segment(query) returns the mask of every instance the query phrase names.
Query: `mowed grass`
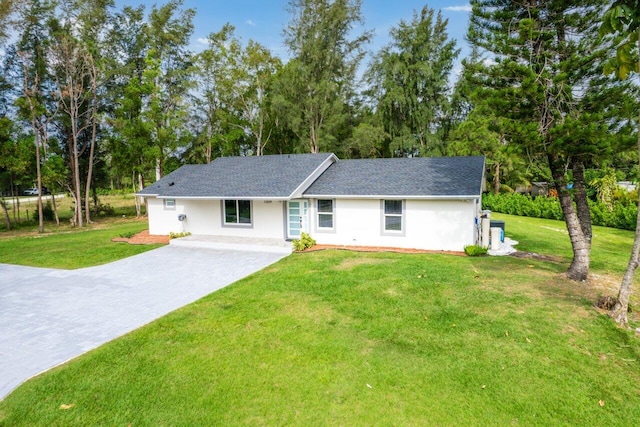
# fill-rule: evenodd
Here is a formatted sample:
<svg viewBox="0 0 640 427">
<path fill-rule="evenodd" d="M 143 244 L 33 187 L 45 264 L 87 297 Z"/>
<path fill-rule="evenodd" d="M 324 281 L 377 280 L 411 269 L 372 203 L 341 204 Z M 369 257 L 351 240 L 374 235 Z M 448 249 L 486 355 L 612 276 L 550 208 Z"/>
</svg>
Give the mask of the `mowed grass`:
<svg viewBox="0 0 640 427">
<path fill-rule="evenodd" d="M 516 248 L 521 251 L 552 255 L 557 256 L 570 264 L 572 257 L 572 250 L 566 226 L 563 221 L 523 217 L 496 213 L 492 213 L 490 218 L 505 220 L 506 235 L 519 242 Z M 625 272 L 630 255 L 631 247 L 633 240 L 633 232 L 605 227 L 593 226 L 591 261 L 591 270 L 600 273 L 609 273 L 621 276 Z"/>
<path fill-rule="evenodd" d="M 572 283 L 561 274 L 569 266 L 561 247 L 561 238 L 551 234 L 548 254 L 561 254 L 557 261 L 503 257 L 472 258 L 437 254 L 405 254 L 328 251 L 294 254 L 268 268 L 28 382 L 0 402 L 0 425 L 130 425 L 135 426 L 226 425 L 635 425 L 640 417 L 640 344 L 631 331 L 620 329 L 591 305 L 601 288 L 588 283 Z M 535 227 L 508 217 L 506 234 L 517 233 L 523 250 L 538 251 L 549 243 L 537 242 L 537 230 L 530 241 L 522 230 Z M 621 256 L 626 259 L 633 235 L 622 234 Z M 614 277 L 614 271 L 600 270 L 596 273 Z M 562 222 L 553 222 L 553 227 L 562 228 Z"/>
<path fill-rule="evenodd" d="M 162 245 L 131 245 L 120 242 L 112 242 L 112 238 L 139 232 L 148 228 L 148 224 L 146 218 L 137 219 L 133 218 L 109 218 L 97 220 L 87 227 L 81 229 L 65 227 L 57 230 L 54 225 L 47 227 L 47 232 L 40 234 L 36 232 L 20 233 L 10 232 L 0 233 L 0 263 L 52 268 L 73 269 L 103 264 L 157 248 Z"/>
</svg>

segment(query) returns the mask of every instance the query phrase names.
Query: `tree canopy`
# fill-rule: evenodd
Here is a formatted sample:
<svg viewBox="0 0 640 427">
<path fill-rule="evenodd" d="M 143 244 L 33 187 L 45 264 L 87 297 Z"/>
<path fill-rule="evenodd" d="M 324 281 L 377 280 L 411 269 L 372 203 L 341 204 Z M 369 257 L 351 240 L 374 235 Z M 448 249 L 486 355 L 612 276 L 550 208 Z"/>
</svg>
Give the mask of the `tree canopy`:
<svg viewBox="0 0 640 427">
<path fill-rule="evenodd" d="M 90 199 L 97 200 L 96 189 L 108 187 L 136 191 L 186 163 L 207 163 L 219 156 L 331 151 L 342 157 L 434 156 L 479 154 L 487 156 L 488 187 L 495 192 L 514 191 L 537 181 L 552 181 L 559 191 L 576 253 L 575 279 L 586 276 L 591 235 L 587 195 L 594 192 L 585 176 L 601 176 L 611 167 L 623 178 L 637 179 L 635 145 L 638 103 L 637 86 L 602 73 L 612 71 L 627 75 L 634 72 L 636 28 L 637 0 L 616 0 L 608 13 L 598 0 L 577 1 L 513 2 L 506 0 L 474 0 L 467 39 L 474 50 L 457 68 L 460 51 L 448 33 L 448 22 L 441 13 L 426 6 L 390 27 L 389 44 L 374 52 L 367 53 L 373 32 L 366 29 L 360 0 L 289 0 L 287 9 L 290 18 L 281 35 L 289 52 L 286 61 L 255 40 L 241 40 L 229 24 L 211 30 L 204 47 L 194 52 L 192 41 L 195 13 L 181 0 L 165 0 L 152 7 L 115 7 L 114 0 L 0 0 L 0 42 L 5 53 L 0 59 L 0 149 L 10 157 L 0 160 L 0 188 L 4 197 L 15 196 L 24 188 L 42 185 L 74 195 L 77 226 L 91 220 Z M 599 38 L 597 29 L 604 15 L 603 29 L 626 32 Z"/>
</svg>

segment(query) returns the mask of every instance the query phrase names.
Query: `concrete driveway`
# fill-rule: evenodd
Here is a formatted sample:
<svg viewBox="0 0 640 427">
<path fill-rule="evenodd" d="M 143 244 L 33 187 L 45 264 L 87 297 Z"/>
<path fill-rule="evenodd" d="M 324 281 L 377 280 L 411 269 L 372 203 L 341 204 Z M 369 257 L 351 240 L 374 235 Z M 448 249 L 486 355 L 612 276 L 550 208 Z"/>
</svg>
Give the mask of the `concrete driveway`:
<svg viewBox="0 0 640 427">
<path fill-rule="evenodd" d="M 29 378 L 84 353 L 259 270 L 283 258 L 287 254 L 262 251 L 221 250 L 183 247 L 170 245 L 106 265 L 76 270 L 55 270 L 0 264 L 0 400 Z"/>
</svg>

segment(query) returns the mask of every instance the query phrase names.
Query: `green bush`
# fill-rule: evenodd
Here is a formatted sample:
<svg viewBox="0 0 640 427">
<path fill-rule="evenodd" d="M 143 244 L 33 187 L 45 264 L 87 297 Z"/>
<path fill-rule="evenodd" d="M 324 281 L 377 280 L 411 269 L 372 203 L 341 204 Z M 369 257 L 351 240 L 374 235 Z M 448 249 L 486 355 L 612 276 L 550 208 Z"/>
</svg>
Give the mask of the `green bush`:
<svg viewBox="0 0 640 427">
<path fill-rule="evenodd" d="M 464 247 L 464 251 L 466 255 L 474 257 L 486 255 L 488 251 L 488 249 L 479 245 L 468 245 Z"/>
<path fill-rule="evenodd" d="M 99 203 L 97 205 L 93 205 L 91 209 L 91 210 L 94 215 L 103 216 L 113 216 L 115 212 L 114 208 L 109 204 L 105 204 Z"/>
<path fill-rule="evenodd" d="M 191 235 L 191 233 L 189 232 L 170 232 L 169 235 L 170 239 L 172 239 L 184 237 Z"/>
<path fill-rule="evenodd" d="M 497 195 L 491 194 L 487 194 L 483 196 L 483 209 L 487 209 L 492 211 L 515 215 L 550 219 L 563 220 L 563 214 L 559 202 L 556 198 L 548 197 L 541 197 L 531 198 L 531 196 L 515 193 L 509 194 L 501 194 Z"/>
<path fill-rule="evenodd" d="M 45 203 L 47 204 L 43 204 L 42 208 L 43 214 L 43 220 L 46 221 L 53 221 L 55 218 L 54 212 L 52 206 L 50 202 Z M 39 215 L 37 207 L 33 212 L 32 216 L 34 221 L 39 221 Z"/>
<path fill-rule="evenodd" d="M 292 241 L 293 245 L 295 251 L 302 251 L 315 245 L 316 241 L 308 234 L 304 232 L 302 232 L 300 238 Z"/>
<path fill-rule="evenodd" d="M 560 220 L 564 219 L 558 198 L 540 196 L 533 198 L 528 195 L 513 193 L 496 195 L 492 194 L 483 195 L 482 205 L 484 209 L 507 214 L 540 218 Z M 594 225 L 630 230 L 635 230 L 637 211 L 637 206 L 630 202 L 629 198 L 621 197 L 613 202 L 611 208 L 601 202 L 589 201 L 592 223 Z"/>
</svg>

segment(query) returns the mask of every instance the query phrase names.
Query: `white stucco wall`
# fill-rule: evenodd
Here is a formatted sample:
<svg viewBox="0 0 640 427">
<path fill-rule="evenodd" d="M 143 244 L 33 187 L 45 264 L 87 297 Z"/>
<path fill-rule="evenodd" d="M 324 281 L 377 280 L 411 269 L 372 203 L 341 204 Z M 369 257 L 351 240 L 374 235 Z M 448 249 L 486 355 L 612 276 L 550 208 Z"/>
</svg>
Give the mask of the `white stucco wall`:
<svg viewBox="0 0 640 427">
<path fill-rule="evenodd" d="M 149 233 L 153 235 L 167 235 L 171 232 L 183 232 L 182 224 L 178 220 L 178 215 L 183 213 L 183 207 L 177 203 L 174 210 L 168 210 L 164 208 L 164 204 L 162 199 L 152 198 L 147 198 L 147 212 L 149 224 Z"/>
<path fill-rule="evenodd" d="M 309 233 L 321 244 L 368 246 L 380 246 L 434 250 L 462 251 L 465 245 L 474 244 L 476 240 L 476 231 L 475 222 L 478 206 L 473 200 L 406 200 L 404 206 L 404 232 L 394 235 L 383 231 L 381 201 L 374 199 L 335 199 L 334 220 L 334 229 L 330 231 L 322 230 L 317 227 L 316 201 L 312 199 L 309 204 Z M 150 234 L 159 235 L 166 235 L 172 232 L 189 232 L 195 235 L 218 235 L 285 239 L 285 224 L 284 207 L 287 202 L 256 200 L 252 201 L 252 227 L 237 227 L 222 226 L 221 200 L 193 200 L 175 199 L 175 210 L 166 210 L 162 199 L 148 198 L 148 205 Z M 186 214 L 186 220 L 182 222 L 178 221 L 178 214 Z"/>
<path fill-rule="evenodd" d="M 316 204 L 314 199 L 311 203 L 311 234 L 318 243 L 339 245 L 380 246 L 436 250 L 463 251 L 464 245 L 475 244 L 476 201 L 444 200 L 405 200 L 404 232 L 392 236 L 387 232 L 383 232 L 381 204 L 380 200 L 364 199 L 335 199 L 334 231 L 324 231 L 317 228 Z"/>
<path fill-rule="evenodd" d="M 252 226 L 222 226 L 221 200 L 197 200 L 175 199 L 175 210 L 166 210 L 162 199 L 148 198 L 149 227 L 150 234 L 157 235 L 167 235 L 171 232 L 188 232 L 195 235 L 213 235 L 240 236 L 264 238 L 284 238 L 284 217 L 282 201 L 252 200 Z M 186 220 L 182 222 L 178 221 L 178 214 L 186 214 Z"/>
</svg>

